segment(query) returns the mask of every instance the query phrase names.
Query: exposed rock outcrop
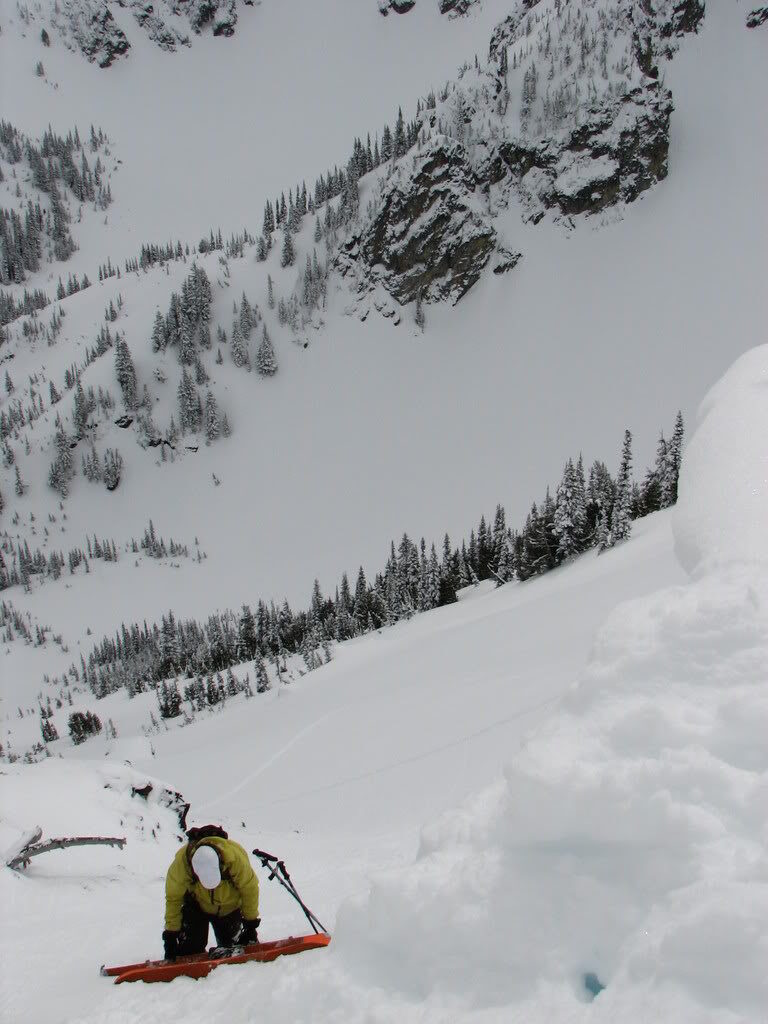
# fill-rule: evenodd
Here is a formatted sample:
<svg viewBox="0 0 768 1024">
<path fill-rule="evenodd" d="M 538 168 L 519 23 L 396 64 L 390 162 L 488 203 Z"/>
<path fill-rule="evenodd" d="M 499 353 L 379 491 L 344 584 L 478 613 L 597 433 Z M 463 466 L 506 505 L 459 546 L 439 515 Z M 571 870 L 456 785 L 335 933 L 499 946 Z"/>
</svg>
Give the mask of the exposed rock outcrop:
<svg viewBox="0 0 768 1024">
<path fill-rule="evenodd" d="M 386 17 L 391 11 L 400 14 L 408 13 L 415 5 L 416 0 L 379 0 L 379 10 L 382 15 Z"/>
<path fill-rule="evenodd" d="M 437 2 L 440 13 L 453 17 L 461 16 L 467 13 L 469 9 L 477 4 L 480 0 L 431 0 Z M 378 0 L 379 11 L 385 17 L 392 11 L 399 14 L 406 14 L 414 8 L 416 0 Z"/>
<path fill-rule="evenodd" d="M 131 44 L 123 29 L 117 25 L 111 10 L 112 4 L 132 13 L 139 27 L 163 50 L 172 52 L 179 46 L 191 46 L 190 35 L 179 29 L 179 19 L 186 19 L 193 34 L 198 35 L 209 29 L 216 36 L 232 36 L 236 30 L 240 0 L 65 0 L 55 17 L 54 22 L 64 42 L 72 49 L 78 49 L 91 61 L 107 69 L 117 57 L 128 53 Z M 241 0 L 249 7 L 259 0 Z"/>
<path fill-rule="evenodd" d="M 59 27 L 66 36 L 70 36 L 76 46 L 88 60 L 104 68 L 111 66 L 115 59 L 127 53 L 130 48 L 130 43 L 125 34 L 115 21 L 106 0 L 65 0 L 60 10 Z"/>
<path fill-rule="evenodd" d="M 657 17 L 662 38 L 668 38 L 685 34 L 697 32 L 705 13 L 705 0 L 663 0 L 658 6 Z"/>
<path fill-rule="evenodd" d="M 458 301 L 478 279 L 495 248 L 495 232 L 487 216 L 482 212 L 481 182 L 469 164 L 463 145 L 444 136 L 436 136 L 422 150 L 400 164 L 384 187 L 378 210 L 361 234 L 354 236 L 342 248 L 337 262 L 343 274 L 355 271 L 360 292 L 381 283 L 401 304 L 417 299 Z"/>
<path fill-rule="evenodd" d="M 129 5 L 138 23 L 161 49 L 170 52 L 175 51 L 178 45 L 190 45 L 189 37 L 178 32 L 176 28 L 170 27 L 156 14 L 152 0 L 133 0 Z M 125 0 L 119 0 L 121 6 L 125 6 Z"/>
<path fill-rule="evenodd" d="M 439 10 L 441 14 L 446 14 L 452 17 L 457 17 L 465 15 L 469 9 L 477 4 L 478 0 L 439 0 Z"/>
<path fill-rule="evenodd" d="M 764 6 L 755 9 L 749 13 L 746 19 L 746 26 L 749 28 L 756 28 L 768 22 L 768 6 Z"/>
<path fill-rule="evenodd" d="M 644 191 L 668 175 L 669 120 L 672 109 L 672 95 L 656 81 L 648 79 L 643 86 L 592 111 L 586 122 L 572 131 L 532 145 L 521 142 L 501 142 L 488 170 L 491 183 L 498 183 L 508 175 L 519 188 L 528 218 L 537 221 L 547 209 L 557 208 L 563 215 L 594 214 L 618 202 L 632 202 Z"/>
</svg>

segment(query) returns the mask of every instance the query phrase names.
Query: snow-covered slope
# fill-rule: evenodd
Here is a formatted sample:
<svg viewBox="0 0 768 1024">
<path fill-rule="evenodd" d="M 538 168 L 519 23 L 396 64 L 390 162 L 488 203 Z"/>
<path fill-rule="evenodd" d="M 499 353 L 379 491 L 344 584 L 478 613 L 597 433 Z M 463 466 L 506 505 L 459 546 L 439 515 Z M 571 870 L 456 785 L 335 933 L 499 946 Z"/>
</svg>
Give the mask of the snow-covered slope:
<svg viewBox="0 0 768 1024">
<path fill-rule="evenodd" d="M 220 820 L 241 840 L 284 855 L 305 898 L 335 934 L 329 951 L 277 965 L 223 969 L 203 983 L 180 980 L 168 988 L 112 987 L 93 970 L 105 956 L 121 959 L 157 949 L 168 842 L 131 835 L 126 851 L 52 854 L 19 879 L 2 877 L 16 931 L 4 950 L 4 1011 L 13 1019 L 99 1020 L 251 1020 L 255 1005 L 269 1021 L 642 1021 L 756 1024 L 765 1006 L 766 837 L 760 810 L 765 801 L 765 672 L 768 632 L 764 537 L 747 558 L 733 523 L 750 536 L 768 512 L 762 450 L 749 451 L 749 439 L 765 433 L 766 346 L 743 357 L 704 402 L 676 510 L 648 518 L 629 543 L 599 558 L 591 555 L 532 584 L 506 586 L 343 646 L 336 661 L 304 681 L 194 726 L 153 737 L 153 757 L 126 736 L 110 749 L 113 759 L 131 748 L 137 779 L 145 769 L 179 784 L 193 803 L 189 821 Z M 12 825 L 115 829 L 115 800 L 135 809 L 135 798 L 112 796 L 86 806 L 66 792 L 87 793 L 104 774 L 96 762 L 64 760 L 15 770 L 3 779 Z M 76 931 L 80 940 L 65 964 L 53 961 L 43 990 L 26 983 L 41 928 L 54 949 Z M 264 937 L 297 928 L 294 906 L 264 884 Z M 737 461 L 753 483 L 743 494 L 713 490 Z M 672 552 L 672 533 L 695 577 L 687 581 Z M 79 749 L 98 755 L 103 741 L 95 738 Z M 429 820 L 416 850 L 417 825 Z"/>
<path fill-rule="evenodd" d="M 78 476 L 71 487 L 59 546 L 83 545 L 86 536 L 112 537 L 118 545 L 141 535 L 151 517 L 158 531 L 207 552 L 208 561 L 165 574 L 157 587 L 143 574 L 115 575 L 108 566 L 87 580 L 86 592 L 96 595 L 101 578 L 111 587 L 109 601 L 84 599 L 91 622 L 74 610 L 63 583 L 47 586 L 33 599 L 40 618 L 75 644 L 88 626 L 98 635 L 125 620 L 156 617 L 171 606 L 181 616 L 269 597 L 305 600 L 315 575 L 328 588 L 347 570 L 379 568 L 392 535 L 458 536 L 501 499 L 513 523 L 521 523 L 532 501 L 557 480 L 567 455 L 613 460 L 624 426 L 634 430 L 636 465 L 649 464 L 658 429 L 670 422 L 678 406 L 688 412 L 706 386 L 743 348 L 764 316 L 761 270 L 766 258 L 760 169 L 764 164 L 764 136 L 750 127 L 759 120 L 766 75 L 759 34 L 745 30 L 740 11 L 715 7 L 664 72 L 674 94 L 669 177 L 615 223 L 594 231 L 590 222 L 569 233 L 554 223 L 523 224 L 514 205 L 496 222 L 510 247 L 526 255 L 512 275 L 486 275 L 455 310 L 431 306 L 423 336 L 406 317 L 399 328 L 373 314 L 363 324 L 343 314 L 348 295 L 330 290 L 323 331 L 308 330 L 309 348 L 297 347 L 266 302 L 266 270 L 283 296 L 295 286 L 296 271 L 280 269 L 277 250 L 264 265 L 249 257 L 220 266 L 217 254 L 200 259 L 214 283 L 213 322 L 231 331 L 232 305 L 245 292 L 259 304 L 275 341 L 280 371 L 271 382 L 207 361 L 217 399 L 233 424 L 233 437 L 173 463 L 158 465 L 157 450 L 139 450 L 132 435 L 105 421 L 96 433 L 100 448 L 119 447 L 126 466 L 120 489 L 110 496 Z M 125 302 L 114 328 L 124 333 L 135 359 L 140 387 L 147 383 L 160 430 L 175 412 L 179 368 L 159 362 L 169 381 L 158 383 L 150 340 L 155 309 L 164 312 L 190 266 L 172 262 L 167 269 L 105 282 L 67 300 L 64 333 L 55 347 L 18 342 L 8 367 L 26 401 L 28 372 L 48 381 L 62 390 L 65 369 L 93 344 L 110 300 Z M 26 491 L 11 535 L 36 547 L 46 541 L 39 524 L 58 509 L 47 485 L 54 423 L 48 411 L 29 432 L 30 454 L 14 442 Z M 130 143 L 120 170 L 150 203 L 159 201 L 150 221 L 187 236 L 172 209 L 200 209 L 210 192 L 163 158 L 151 166 L 175 167 L 174 201 L 156 184 L 146 189 Z M 135 109 L 113 96 L 112 119 L 86 107 L 116 142 Z M 84 372 L 83 383 L 115 387 L 111 352 Z M 258 167 L 279 166 L 267 190 L 283 186 L 285 147 L 270 146 Z M 414 39 L 428 7 L 396 21 L 406 41 Z M 39 106 L 22 90 L 12 95 L 27 128 Z M 100 103 L 116 86 L 112 68 L 87 102 Z M 377 29 L 368 29 L 383 47 L 394 22 L 374 12 Z M 321 168 L 349 144 L 334 136 L 319 159 Z M 97 71 L 77 62 L 72 107 L 85 102 L 76 77 Z M 2 469 L 5 503 L 15 505 L 12 468 Z M 229 176 L 224 203 L 245 194 Z M 113 203 L 134 222 L 134 200 Z M 312 223 L 308 223 L 296 243 L 311 248 Z M 291 156 L 291 177 L 306 166 L 297 153 Z M 194 232 L 224 219 L 206 213 Z M 713 61 L 730 69 L 720 77 L 710 75 Z M 471 16 L 460 31 L 482 32 Z M 240 45 L 236 39 L 201 45 Z M 186 55 L 153 55 L 174 62 Z M 195 203 L 183 190 L 194 183 Z M 114 239 L 128 237 L 115 224 Z M 252 17 L 268 16 L 265 4 Z"/>
<path fill-rule="evenodd" d="M 618 600 L 635 597 L 683 579 L 671 555 L 670 513 L 665 511 L 641 523 L 631 543 L 604 556 L 587 555 L 580 563 L 528 585 L 469 593 L 461 602 L 340 646 L 333 662 L 309 676 L 248 701 L 238 698 L 221 712 L 184 729 L 174 723 L 146 737 L 142 730 L 156 706 L 154 694 L 129 700 L 123 691 L 98 703 L 97 713 L 116 724 L 118 740 L 96 737 L 73 749 L 67 739 L 50 747 L 67 758 L 19 768 L 4 779 L 5 841 L 10 842 L 10 824 L 21 830 L 40 822 L 48 835 L 72 830 L 120 835 L 119 825 L 86 795 L 100 786 L 101 761 L 114 766 L 128 758 L 135 772 L 159 776 L 191 802 L 189 824 L 219 819 L 247 846 L 270 850 L 284 857 L 308 905 L 335 931 L 337 910 L 347 897 L 365 894 L 372 871 L 400 866 L 409 872 L 422 822 L 456 805 L 499 776 L 504 763 L 518 751 L 522 735 L 547 716 L 587 658 L 594 628 Z M 131 835 L 125 851 L 75 851 L 41 857 L 20 888 L 8 888 L 14 915 L 21 918 L 32 878 L 65 877 L 68 881 L 58 894 L 46 891 L 44 901 L 54 901 L 48 936 L 57 947 L 75 922 L 84 939 L 69 962 L 49 974 L 50 992 L 57 992 L 64 1021 L 85 1014 L 84 1004 L 92 1000 L 106 1019 L 135 997 L 106 987 L 94 970 L 104 959 L 125 960 L 156 949 L 161 925 L 163 875 L 169 859 L 167 843 L 137 847 L 140 837 Z M 9 975 L 20 980 L 7 987 L 5 1011 L 16 1018 L 36 1019 L 47 1000 L 25 984 L 26 939 L 3 951 Z M 301 926 L 294 904 L 264 881 L 262 934 L 267 938 Z M 76 897 L 69 882 L 85 873 L 99 889 Z M 100 941 L 101 931 L 119 918 L 123 923 L 106 944 Z M 124 911 L 137 887 L 142 891 L 140 910 Z M 68 709 L 54 713 L 61 732 Z M 252 998 L 242 992 L 237 1005 L 247 1008 Z M 48 799 L 60 805 L 55 815 L 47 809 Z M 143 804 L 129 799 L 126 810 Z M 200 1020 L 212 1010 L 197 1010 Z M 556 627 L 558 643 L 549 641 Z"/>
<path fill-rule="evenodd" d="M 13 298 L 87 275 L 94 284 L 8 326 L 0 342 L 2 539 L 9 563 L 20 547 L 65 555 L 64 573 L 3 592 L 2 756 L 27 750 L 47 720 L 64 736 L 71 711 L 97 709 L 105 730 L 77 747 L 51 737 L 47 751 L 66 760 L 3 766 L 0 844 L 36 822 L 53 831 L 131 832 L 127 849 L 49 854 L 22 879 L 2 871 L 3 903 L 18 928 L 2 940 L 1 1014 L 15 1020 L 251 1020 L 257 1005 L 269 1021 L 658 1021 L 757 1024 L 764 1009 L 764 760 L 766 631 L 764 571 L 764 349 L 749 352 L 711 395 L 683 466 L 680 509 L 636 521 L 632 540 L 600 558 L 593 552 L 533 583 L 467 591 L 460 602 L 338 646 L 334 662 L 291 682 L 249 699 L 234 692 L 254 663 L 240 666 L 226 707 L 158 723 L 156 690 L 96 698 L 56 681 L 124 622 L 157 622 L 171 608 L 178 619 L 272 599 L 306 605 L 315 576 L 328 594 L 343 572 L 381 570 L 391 537 L 459 538 L 500 500 L 516 527 L 571 456 L 615 462 L 624 427 L 634 430 L 636 468 L 651 464 L 656 439 L 743 352 L 763 340 L 767 140 L 761 125 L 768 91 L 764 25 L 747 30 L 745 3 L 710 4 L 695 34 L 701 4 L 482 0 L 454 19 L 426 0 L 383 17 L 375 0 L 244 4 L 231 39 L 204 34 L 168 53 L 135 21 L 136 6 L 109 6 L 132 48 L 102 69 L 65 45 L 106 4 L 42 2 L 4 15 L 0 59 L 3 117 L 39 144 L 49 122 L 60 137 L 77 125 L 100 189 L 86 202 L 61 181 L 77 251 L 58 259 L 55 200 L 32 179 L 34 156 L 2 153 L 1 201 L 23 212 L 32 199 L 54 260 L 3 288 Z M 135 802 L 145 772 L 184 792 L 199 820 L 220 819 L 246 842 L 277 850 L 336 939 L 327 954 L 150 992 L 113 990 L 91 972 L 101 961 L 158 952 L 163 875 L 177 836 L 173 816 Z M 347 160 L 353 140 L 415 115 L 413 147 L 399 162 L 383 161 L 295 227 L 296 265 L 281 266 L 282 231 L 258 257 L 263 203 Z M 194 266 L 208 276 L 212 302 L 191 337 L 152 344 Z M 178 389 L 188 378 L 213 397 L 233 430 L 207 443 L 202 429 L 178 434 Z M 297 928 L 293 907 L 265 892 L 265 936 Z M 31 970 L 42 941 L 67 953 L 38 988 Z M 125 269 L 144 243 L 170 243 L 175 258 Z M 277 375 L 256 372 L 264 327 L 275 345 Z M 136 544 L 150 525 L 174 550 L 157 559 Z M 244 295 L 258 312 L 250 339 L 236 341 Z M 228 248 L 194 252 L 220 226 Z M 607 989 L 589 1004 L 584 975 L 593 973 Z M 73 452 L 74 478 L 48 475 Z M 683 39 L 661 28 L 692 15 Z M 73 564 L 97 540 L 109 554 Z M 457 189 L 440 190 L 446 153 Z M 122 343 L 132 353 L 138 388 L 133 392 Z M 91 125 L 106 138 L 88 150 Z M 606 25 L 614 43 L 600 56 Z"/>
</svg>

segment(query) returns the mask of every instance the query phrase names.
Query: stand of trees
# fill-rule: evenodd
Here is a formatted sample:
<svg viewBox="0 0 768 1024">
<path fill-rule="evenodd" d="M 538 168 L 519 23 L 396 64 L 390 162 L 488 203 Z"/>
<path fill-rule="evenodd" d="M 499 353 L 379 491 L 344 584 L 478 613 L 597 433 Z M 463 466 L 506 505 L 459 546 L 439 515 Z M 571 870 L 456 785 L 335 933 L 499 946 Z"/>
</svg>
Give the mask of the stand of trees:
<svg viewBox="0 0 768 1024">
<path fill-rule="evenodd" d="M 323 662 L 320 654 L 333 641 L 345 640 L 456 600 L 458 589 L 492 578 L 498 586 L 514 581 L 524 581 L 547 572 L 593 547 L 603 551 L 629 537 L 633 520 L 676 502 L 683 438 L 683 417 L 679 414 L 670 440 L 660 437 L 655 461 L 640 483 L 632 480 L 631 433 L 625 432 L 618 475 L 614 478 L 602 461 L 595 461 L 586 474 L 581 458 L 568 460 L 554 495 L 548 490 L 543 500 L 534 503 L 521 530 L 509 529 L 504 508 L 499 504 L 491 521 L 482 516 L 478 525 L 460 545 L 453 545 L 446 534 L 440 547 L 412 541 L 405 533 L 397 546 L 392 542 L 384 568 L 369 581 L 362 566 L 352 586 L 345 572 L 333 596 L 324 595 L 316 579 L 308 608 L 296 612 L 286 601 L 279 605 L 259 600 L 254 611 L 246 604 L 239 613 L 227 611 L 210 615 L 206 622 L 180 621 L 170 611 L 160 623 L 124 626 L 113 638 L 104 638 L 81 664 L 82 677 L 98 698 L 125 686 L 131 696 L 179 675 L 192 678 L 224 672 L 235 664 L 255 660 L 257 685 L 265 658 L 280 666 L 287 654 L 300 654 L 309 669 Z"/>
</svg>

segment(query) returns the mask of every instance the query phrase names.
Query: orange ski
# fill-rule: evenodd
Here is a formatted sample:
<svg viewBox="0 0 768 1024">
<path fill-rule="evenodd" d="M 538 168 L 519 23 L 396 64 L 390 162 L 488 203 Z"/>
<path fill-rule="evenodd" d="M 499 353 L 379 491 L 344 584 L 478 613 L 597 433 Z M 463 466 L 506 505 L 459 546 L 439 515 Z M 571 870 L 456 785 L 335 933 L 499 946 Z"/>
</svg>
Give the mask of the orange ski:
<svg viewBox="0 0 768 1024">
<path fill-rule="evenodd" d="M 272 961 L 281 956 L 295 954 L 306 950 L 325 947 L 331 942 L 331 935 L 320 933 L 236 947 L 227 955 L 220 954 L 219 950 L 212 949 L 207 952 L 178 958 L 174 961 L 158 960 L 113 967 L 101 967 L 102 975 L 115 977 L 115 983 L 138 981 L 153 982 L 168 982 L 179 976 L 202 978 L 221 965 Z"/>
</svg>

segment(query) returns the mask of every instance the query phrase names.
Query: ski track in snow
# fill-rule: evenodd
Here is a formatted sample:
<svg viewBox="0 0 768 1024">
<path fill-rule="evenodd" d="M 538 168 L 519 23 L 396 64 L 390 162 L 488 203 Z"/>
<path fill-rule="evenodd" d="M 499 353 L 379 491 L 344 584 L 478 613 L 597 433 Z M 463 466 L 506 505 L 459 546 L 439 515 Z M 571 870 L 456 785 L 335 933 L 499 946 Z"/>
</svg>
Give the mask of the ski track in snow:
<svg viewBox="0 0 768 1024">
<path fill-rule="evenodd" d="M 242 781 L 232 788 L 222 792 L 217 796 L 195 806 L 196 813 L 206 810 L 244 790 L 250 785 L 252 781 L 277 762 L 292 748 L 303 740 L 323 722 L 332 717 L 335 712 L 329 712 L 303 728 L 287 743 L 270 757 L 258 768 L 245 777 Z"/>
<path fill-rule="evenodd" d="M 552 706 L 561 698 L 558 696 L 544 701 L 497 720 L 477 730 L 435 747 L 430 748 L 419 754 L 381 766 L 360 774 L 341 779 L 336 782 L 295 793 L 276 800 L 262 800 L 263 806 L 279 805 L 321 793 L 328 792 L 381 775 L 399 768 L 418 763 L 455 748 L 460 747 L 514 721 L 519 721 L 536 712 Z"/>
</svg>

